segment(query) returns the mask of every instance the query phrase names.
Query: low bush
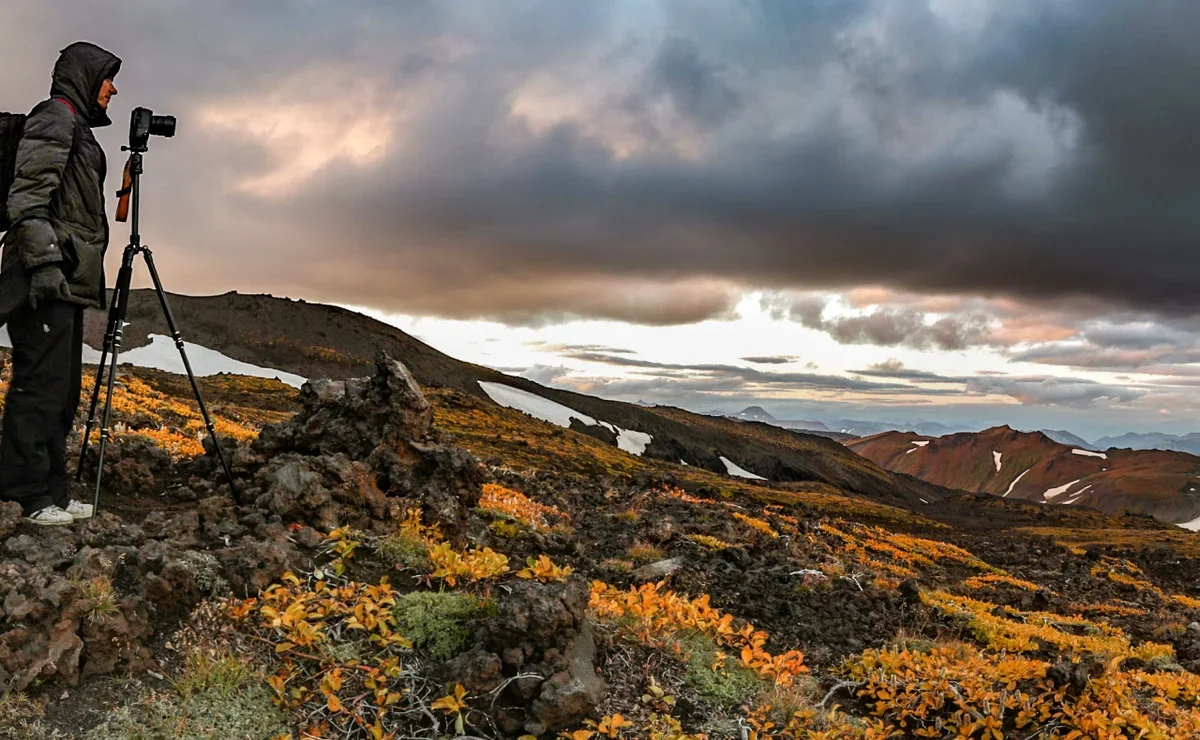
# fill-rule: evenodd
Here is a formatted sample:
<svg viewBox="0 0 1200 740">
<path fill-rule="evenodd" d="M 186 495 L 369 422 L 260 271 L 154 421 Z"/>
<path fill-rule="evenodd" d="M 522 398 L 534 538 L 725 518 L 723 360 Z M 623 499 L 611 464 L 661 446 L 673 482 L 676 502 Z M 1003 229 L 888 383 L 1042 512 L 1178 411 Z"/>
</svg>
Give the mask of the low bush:
<svg viewBox="0 0 1200 740">
<path fill-rule="evenodd" d="M 404 532 L 400 532 L 381 538 L 378 543 L 378 553 L 380 558 L 389 564 L 415 570 L 424 571 L 429 569 L 429 548 L 425 542 Z"/>
</svg>

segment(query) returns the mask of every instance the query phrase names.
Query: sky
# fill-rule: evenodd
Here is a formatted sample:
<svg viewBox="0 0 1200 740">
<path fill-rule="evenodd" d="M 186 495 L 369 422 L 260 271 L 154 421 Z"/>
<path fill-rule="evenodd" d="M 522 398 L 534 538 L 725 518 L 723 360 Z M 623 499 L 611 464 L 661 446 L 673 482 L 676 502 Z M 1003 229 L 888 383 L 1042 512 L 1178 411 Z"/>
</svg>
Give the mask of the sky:
<svg viewBox="0 0 1200 740">
<path fill-rule="evenodd" d="M 730 411 L 756 403 L 781 418 L 924 420 L 966 425 L 1065 428 L 1089 438 L 1129 431 L 1200 432 L 1200 69 L 1200 4 L 1192 0 L 653 0 L 408 0 L 6 0 L 0 8 L 0 109 L 27 111 L 44 96 L 57 51 L 74 40 L 92 40 L 124 58 L 111 126 L 98 134 L 110 157 L 110 191 L 115 190 L 129 110 L 137 104 L 179 117 L 178 136 L 154 141 L 146 162 L 143 233 L 171 291 L 267 293 L 351 306 L 410 331 L 444 352 L 560 387 L 626 400 Z"/>
</svg>

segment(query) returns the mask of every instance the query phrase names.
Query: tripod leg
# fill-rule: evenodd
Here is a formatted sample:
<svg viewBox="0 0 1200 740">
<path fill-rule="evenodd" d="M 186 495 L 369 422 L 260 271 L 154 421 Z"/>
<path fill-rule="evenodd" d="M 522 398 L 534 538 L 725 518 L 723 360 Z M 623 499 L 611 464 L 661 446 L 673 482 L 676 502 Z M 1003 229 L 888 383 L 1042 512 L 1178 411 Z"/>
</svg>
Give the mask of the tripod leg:
<svg viewBox="0 0 1200 740">
<path fill-rule="evenodd" d="M 221 464 L 229 482 L 232 495 L 238 503 L 242 503 L 230 465 L 220 445 L 213 422 L 208 411 L 185 349 L 184 342 L 178 330 L 159 276 L 154 263 L 152 254 L 149 249 L 143 248 L 143 253 L 172 338 L 179 352 L 209 435 Z"/>
<path fill-rule="evenodd" d="M 114 303 L 112 310 L 114 321 L 112 321 L 111 358 L 107 379 L 107 389 L 101 427 L 96 476 L 96 482 L 93 498 L 93 513 L 98 512 L 105 454 L 110 434 L 110 424 L 111 410 L 120 351 L 123 337 L 123 327 L 128 305 L 128 298 L 132 272 L 132 264 L 136 248 L 131 244 L 125 251 L 113 299 Z M 103 363 L 98 371 L 97 385 L 93 393 L 93 408 L 95 405 L 99 386 L 100 374 L 104 371 Z M 84 441 L 86 452 L 87 436 Z M 90 426 L 87 433 L 90 434 Z"/>
<path fill-rule="evenodd" d="M 90 442 L 90 434 L 97 420 L 96 415 L 101 386 L 104 381 L 105 373 L 115 334 L 119 322 L 124 320 L 119 311 L 120 302 L 118 298 L 122 293 L 122 278 L 128 278 L 130 274 L 123 269 L 118 278 L 117 285 L 114 291 L 109 311 L 101 355 L 98 365 L 92 393 L 75 476 L 77 483 L 82 481 L 85 461 Z M 126 280 L 124 291 L 128 290 L 128 281 Z"/>
</svg>

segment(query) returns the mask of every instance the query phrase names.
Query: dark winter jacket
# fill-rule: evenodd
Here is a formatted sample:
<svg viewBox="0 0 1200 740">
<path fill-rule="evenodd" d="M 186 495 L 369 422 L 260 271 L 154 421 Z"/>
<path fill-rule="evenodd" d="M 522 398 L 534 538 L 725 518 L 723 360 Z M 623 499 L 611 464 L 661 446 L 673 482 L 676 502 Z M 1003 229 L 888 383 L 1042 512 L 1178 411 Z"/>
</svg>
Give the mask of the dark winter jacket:
<svg viewBox="0 0 1200 740">
<path fill-rule="evenodd" d="M 0 270 L 30 272 L 43 265 L 57 265 L 63 270 L 74 303 L 103 308 L 105 297 L 103 260 L 110 239 L 103 192 L 107 160 L 91 129 L 112 124 L 97 100 L 104 80 L 116 76 L 121 63 L 117 57 L 94 45 L 80 41 L 63 50 L 53 72 L 52 97 L 36 106 L 28 117 L 17 152 L 15 177 L 6 205 L 13 227 L 5 236 Z"/>
</svg>

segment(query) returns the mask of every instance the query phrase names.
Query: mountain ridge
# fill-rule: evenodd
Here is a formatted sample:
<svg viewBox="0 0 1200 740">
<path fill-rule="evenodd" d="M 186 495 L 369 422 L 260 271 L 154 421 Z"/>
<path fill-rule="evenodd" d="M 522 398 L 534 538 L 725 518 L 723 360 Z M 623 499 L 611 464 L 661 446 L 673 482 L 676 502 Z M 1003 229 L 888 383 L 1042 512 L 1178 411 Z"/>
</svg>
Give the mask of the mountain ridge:
<svg viewBox="0 0 1200 740">
<path fill-rule="evenodd" d="M 974 433 L 965 433 L 927 439 L 912 433 L 888 432 L 848 443 L 849 447 L 890 470 L 905 473 L 942 486 L 1002 497 L 1046 503 L 1087 506 L 1109 513 L 1148 513 L 1166 522 L 1195 527 L 1200 525 L 1200 458 L 1186 453 L 1154 450 L 1143 451 L 1112 449 L 1102 452 L 1061 444 L 1042 432 L 1019 432 L 1005 425 Z"/>
<path fill-rule="evenodd" d="M 264 295 L 248 295 L 232 292 L 215 296 L 169 295 L 172 310 L 184 339 L 240 361 L 309 377 L 347 378 L 368 375 L 373 369 L 370 359 L 379 349 L 404 362 L 422 386 L 451 388 L 491 403 L 479 383 L 497 383 L 536 395 L 604 423 L 651 436 L 643 455 L 673 463 L 681 461 L 724 475 L 730 470 L 723 458 L 780 483 L 810 481 L 827 483 L 852 493 L 913 506 L 945 497 L 949 493 L 918 479 L 895 474 L 862 459 L 837 442 L 826 437 L 749 421 L 714 421 L 712 417 L 663 406 L 645 407 L 555 388 L 450 357 L 393 326 L 342 308 Z M 169 333 L 154 291 L 137 289 L 130 294 L 125 349 L 149 345 L 151 335 Z M 85 320 L 85 340 L 97 348 L 102 343 L 106 314 L 90 310 Z M 615 433 L 600 424 L 580 429 L 615 446 Z M 739 430 L 727 425 L 748 425 Z"/>
</svg>

